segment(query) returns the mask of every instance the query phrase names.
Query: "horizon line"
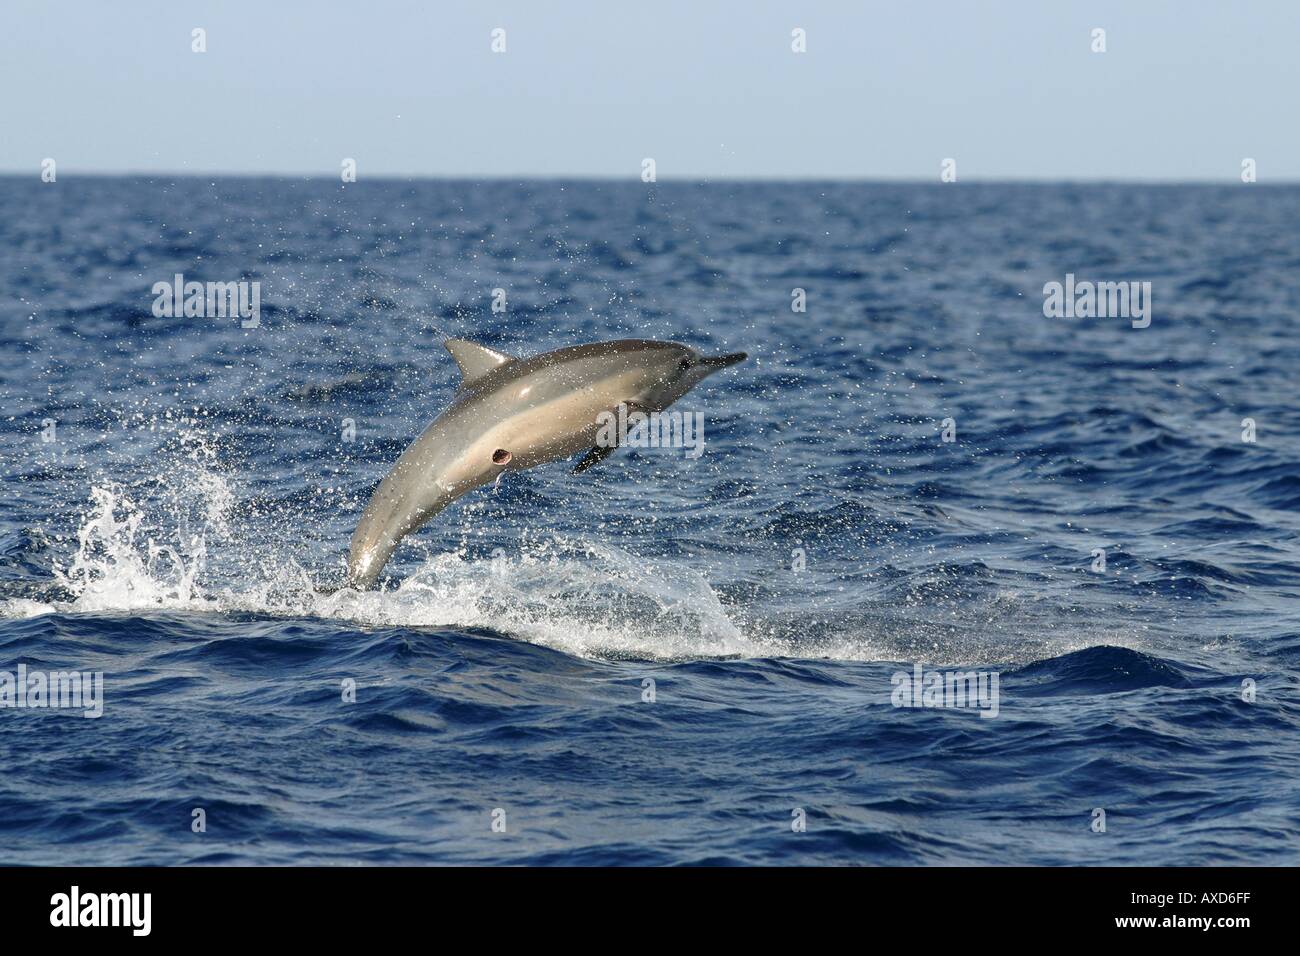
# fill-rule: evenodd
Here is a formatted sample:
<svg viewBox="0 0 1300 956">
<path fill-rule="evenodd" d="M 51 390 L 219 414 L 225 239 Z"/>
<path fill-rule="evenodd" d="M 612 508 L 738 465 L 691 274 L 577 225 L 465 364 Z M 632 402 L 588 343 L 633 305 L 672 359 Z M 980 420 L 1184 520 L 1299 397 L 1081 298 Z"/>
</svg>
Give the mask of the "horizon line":
<svg viewBox="0 0 1300 956">
<path fill-rule="evenodd" d="M 357 185 L 366 181 L 396 182 L 435 181 L 487 183 L 560 182 L 621 183 L 646 186 L 665 184 L 683 185 L 728 184 L 858 184 L 959 186 L 964 183 L 982 185 L 1201 185 L 1205 186 L 1248 185 L 1300 185 L 1300 178 L 1277 178 L 1246 183 L 1236 177 L 1214 178 L 1125 177 L 968 176 L 948 183 L 936 177 L 797 175 L 662 176 L 651 182 L 643 182 L 638 175 L 587 174 L 551 174 L 381 173 L 367 174 L 352 182 L 343 182 L 337 173 L 328 175 L 317 172 L 194 171 L 186 170 L 82 170 L 61 173 L 72 179 L 269 179 L 337 182 L 341 185 Z M 41 170 L 0 169 L 0 178 L 41 180 Z"/>
</svg>

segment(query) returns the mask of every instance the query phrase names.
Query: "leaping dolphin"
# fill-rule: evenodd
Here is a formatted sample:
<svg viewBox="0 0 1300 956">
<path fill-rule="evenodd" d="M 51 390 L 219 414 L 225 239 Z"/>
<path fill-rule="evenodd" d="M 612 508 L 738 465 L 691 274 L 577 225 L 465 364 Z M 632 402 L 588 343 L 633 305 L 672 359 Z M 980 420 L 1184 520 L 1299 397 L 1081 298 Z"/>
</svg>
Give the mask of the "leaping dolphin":
<svg viewBox="0 0 1300 956">
<path fill-rule="evenodd" d="M 602 413 L 614 413 L 620 405 L 647 414 L 665 409 L 710 374 L 746 359 L 745 352 L 707 357 L 682 344 L 649 340 L 621 340 L 568 347 L 519 360 L 473 342 L 452 338 L 443 343 L 461 368 L 462 384 L 449 407 L 406 450 L 372 495 L 351 540 L 347 584 L 358 589 L 372 586 L 403 537 L 418 529 L 457 498 L 509 471 L 523 470 L 588 451 L 575 470 L 582 471 L 606 458 L 615 448 L 596 445 Z"/>
</svg>

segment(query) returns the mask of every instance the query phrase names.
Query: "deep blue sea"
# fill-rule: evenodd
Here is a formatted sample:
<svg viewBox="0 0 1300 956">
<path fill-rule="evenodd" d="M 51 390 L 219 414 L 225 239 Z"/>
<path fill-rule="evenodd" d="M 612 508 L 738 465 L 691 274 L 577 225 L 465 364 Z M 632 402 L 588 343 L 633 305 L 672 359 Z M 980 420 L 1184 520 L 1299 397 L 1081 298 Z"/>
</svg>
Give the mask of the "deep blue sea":
<svg viewBox="0 0 1300 956">
<path fill-rule="evenodd" d="M 522 182 L 91 178 L 53 182 L 0 177 L 0 455 L 0 671 L 103 673 L 102 717 L 71 708 L 0 707 L 0 864 L 1300 864 L 1300 325 L 1300 188 L 1258 186 Z M 696 388 L 677 407 L 705 415 L 705 453 L 627 448 L 582 475 L 563 463 L 513 475 L 456 503 L 399 549 L 382 591 L 340 590 L 348 540 L 370 492 L 403 450 L 449 402 L 459 377 L 440 341 L 451 334 L 520 356 L 589 341 L 645 336 L 751 356 Z M 1066 278 L 1151 283 L 1152 320 L 1044 317 L 1043 285 Z M 186 280 L 260 282 L 260 319 L 155 316 L 154 283 Z M 894 676 L 915 669 L 998 676 L 998 707 L 893 707 Z"/>
</svg>

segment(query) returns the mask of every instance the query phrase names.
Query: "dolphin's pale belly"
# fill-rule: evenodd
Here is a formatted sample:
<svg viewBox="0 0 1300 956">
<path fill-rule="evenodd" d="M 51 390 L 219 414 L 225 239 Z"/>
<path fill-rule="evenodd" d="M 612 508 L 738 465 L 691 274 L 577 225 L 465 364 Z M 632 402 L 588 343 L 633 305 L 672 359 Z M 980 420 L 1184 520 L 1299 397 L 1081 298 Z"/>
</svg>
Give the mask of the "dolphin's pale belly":
<svg viewBox="0 0 1300 956">
<path fill-rule="evenodd" d="M 566 458 L 589 450 L 595 444 L 601 414 L 616 411 L 619 403 L 635 402 L 645 387 L 634 374 L 609 377 L 591 385 L 542 401 L 523 404 L 483 437 L 488 456 L 499 448 L 511 452 L 509 470 L 520 470 Z"/>
</svg>

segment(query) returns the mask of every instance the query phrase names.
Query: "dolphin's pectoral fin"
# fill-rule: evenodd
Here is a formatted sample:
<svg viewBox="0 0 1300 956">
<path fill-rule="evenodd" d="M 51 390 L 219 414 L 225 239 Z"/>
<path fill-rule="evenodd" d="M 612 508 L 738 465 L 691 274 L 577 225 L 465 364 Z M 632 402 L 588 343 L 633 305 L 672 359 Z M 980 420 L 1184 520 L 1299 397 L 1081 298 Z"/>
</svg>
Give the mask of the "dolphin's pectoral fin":
<svg viewBox="0 0 1300 956">
<path fill-rule="evenodd" d="M 593 466 L 601 462 L 615 451 L 617 446 L 613 445 L 607 446 L 597 446 L 588 451 L 574 469 L 574 474 L 582 473 Z"/>
<path fill-rule="evenodd" d="M 515 360 L 510 356 L 464 339 L 449 338 L 443 343 L 457 363 L 462 373 L 462 384 L 468 384 L 498 367 Z"/>
<path fill-rule="evenodd" d="M 602 462 L 618 448 L 620 439 L 626 439 L 627 435 L 632 429 L 627 420 L 634 414 L 645 416 L 646 410 L 639 402 L 625 402 L 620 404 L 620 414 L 626 416 L 620 419 L 620 427 L 624 431 L 617 437 L 608 434 L 605 441 L 601 442 L 601 437 L 605 432 L 605 428 L 614 423 L 612 419 L 601 426 L 596 439 L 600 443 L 587 452 L 574 469 L 574 474 L 581 473 Z M 613 416 L 613 412 L 603 413 Z"/>
</svg>

